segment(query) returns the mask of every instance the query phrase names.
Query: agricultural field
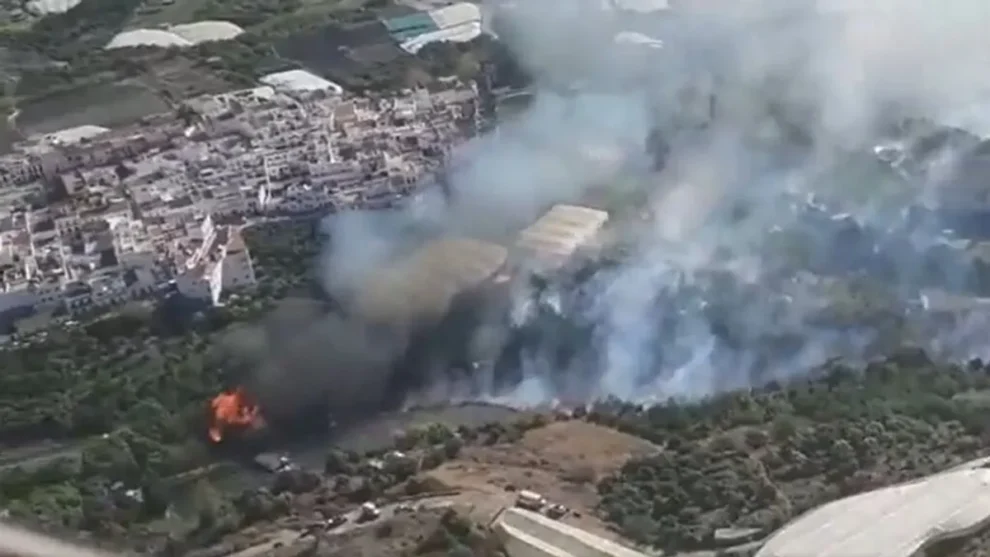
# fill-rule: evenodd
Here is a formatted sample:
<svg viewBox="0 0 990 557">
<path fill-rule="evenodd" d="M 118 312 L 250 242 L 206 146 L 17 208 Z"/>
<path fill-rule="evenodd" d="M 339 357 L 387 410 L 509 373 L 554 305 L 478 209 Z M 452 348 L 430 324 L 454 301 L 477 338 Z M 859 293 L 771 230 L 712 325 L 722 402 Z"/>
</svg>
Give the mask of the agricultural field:
<svg viewBox="0 0 990 557">
<path fill-rule="evenodd" d="M 89 85 L 27 102 L 20 106 L 16 122 L 18 128 L 25 136 L 43 134 L 81 125 L 93 125 L 111 127 L 129 124 L 145 116 L 170 110 L 169 105 L 157 94 L 140 84 L 113 84 Z"/>
</svg>

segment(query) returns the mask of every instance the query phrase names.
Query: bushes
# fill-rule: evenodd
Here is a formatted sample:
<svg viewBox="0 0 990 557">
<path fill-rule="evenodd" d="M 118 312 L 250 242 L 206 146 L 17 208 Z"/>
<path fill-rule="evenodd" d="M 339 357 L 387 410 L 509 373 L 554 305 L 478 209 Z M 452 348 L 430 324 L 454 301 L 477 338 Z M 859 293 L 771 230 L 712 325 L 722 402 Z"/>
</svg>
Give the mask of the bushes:
<svg viewBox="0 0 990 557">
<path fill-rule="evenodd" d="M 631 461 L 616 474 L 599 482 L 602 513 L 635 541 L 672 548 L 693 548 L 709 545 L 715 528 L 753 526 L 769 531 L 807 509 L 837 497 L 939 471 L 978 454 L 978 437 L 987 426 L 974 418 L 973 407 L 957 394 L 990 390 L 990 368 L 975 362 L 967 371 L 957 366 L 933 364 L 919 351 L 905 351 L 860 371 L 833 365 L 819 371 L 814 378 L 752 392 L 729 393 L 693 404 L 673 404 L 642 408 L 614 401 L 595 406 L 588 418 L 662 442 L 666 448 L 661 454 Z M 753 414 L 766 416 L 754 423 Z"/>
</svg>

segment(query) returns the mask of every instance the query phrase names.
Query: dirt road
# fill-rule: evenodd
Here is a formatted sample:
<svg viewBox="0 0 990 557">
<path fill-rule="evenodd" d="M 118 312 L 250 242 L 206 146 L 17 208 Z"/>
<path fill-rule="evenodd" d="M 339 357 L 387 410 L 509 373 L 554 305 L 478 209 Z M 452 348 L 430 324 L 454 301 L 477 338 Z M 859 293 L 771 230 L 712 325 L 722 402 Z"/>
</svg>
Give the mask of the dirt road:
<svg viewBox="0 0 990 557">
<path fill-rule="evenodd" d="M 121 556 L 79 546 L 44 535 L 28 531 L 11 525 L 0 523 L 0 556 L 7 557 L 50 557 L 54 556 L 65 557 L 119 557 Z"/>
<path fill-rule="evenodd" d="M 21 467 L 31 471 L 59 458 L 76 458 L 81 454 L 85 440 L 69 443 L 62 443 L 46 442 L 24 447 L 10 449 L 6 448 L 0 449 L 0 470 L 16 467 Z"/>
</svg>

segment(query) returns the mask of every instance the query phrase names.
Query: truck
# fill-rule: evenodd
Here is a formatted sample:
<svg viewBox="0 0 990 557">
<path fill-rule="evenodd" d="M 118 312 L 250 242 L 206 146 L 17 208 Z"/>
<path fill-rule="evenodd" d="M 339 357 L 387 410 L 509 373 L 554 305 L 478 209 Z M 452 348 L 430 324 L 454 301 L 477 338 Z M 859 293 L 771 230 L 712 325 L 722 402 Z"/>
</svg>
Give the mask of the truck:
<svg viewBox="0 0 990 557">
<path fill-rule="evenodd" d="M 516 502 L 516 506 L 529 510 L 538 511 L 546 504 L 546 500 L 539 494 L 535 492 L 527 490 L 523 490 L 518 493 L 518 496 Z"/>
<path fill-rule="evenodd" d="M 361 522 L 368 522 L 377 519 L 380 515 L 380 510 L 374 503 L 369 501 L 362 504 L 359 512 L 358 519 Z"/>
</svg>

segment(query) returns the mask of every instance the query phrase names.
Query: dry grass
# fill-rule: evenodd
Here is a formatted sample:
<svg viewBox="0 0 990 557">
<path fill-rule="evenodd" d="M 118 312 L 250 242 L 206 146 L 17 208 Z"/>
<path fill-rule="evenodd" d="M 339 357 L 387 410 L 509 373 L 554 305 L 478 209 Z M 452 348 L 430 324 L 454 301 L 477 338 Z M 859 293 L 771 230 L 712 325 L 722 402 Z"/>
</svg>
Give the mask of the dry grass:
<svg viewBox="0 0 990 557">
<path fill-rule="evenodd" d="M 503 507 L 513 503 L 516 491 L 526 489 L 539 493 L 553 503 L 560 503 L 577 512 L 566 521 L 602 533 L 608 529 L 593 516 L 599 499 L 595 485 L 598 479 L 617 470 L 629 457 L 653 453 L 658 449 L 644 440 L 593 424 L 575 420 L 558 422 L 527 432 L 519 442 L 488 447 L 466 447 L 458 458 L 428 473 L 448 485 L 465 490 L 465 495 L 474 494 L 474 503 L 486 518 L 491 516 L 493 506 Z M 475 513 L 476 520 L 482 518 Z"/>
</svg>

